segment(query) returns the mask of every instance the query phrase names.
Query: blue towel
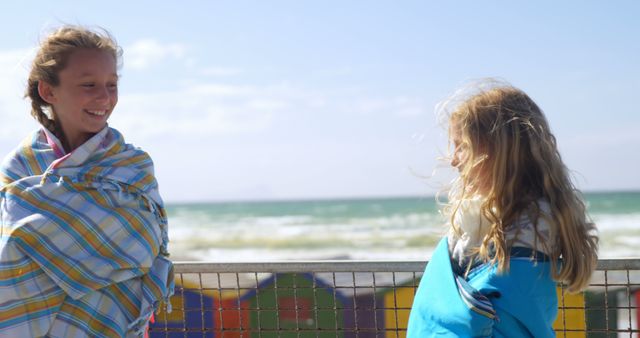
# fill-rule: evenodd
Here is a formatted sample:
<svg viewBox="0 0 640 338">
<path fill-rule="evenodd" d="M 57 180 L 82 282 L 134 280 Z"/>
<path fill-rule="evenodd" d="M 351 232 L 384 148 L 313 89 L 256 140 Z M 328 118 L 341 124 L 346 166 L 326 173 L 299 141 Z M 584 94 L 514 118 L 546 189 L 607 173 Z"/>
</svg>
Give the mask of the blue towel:
<svg viewBox="0 0 640 338">
<path fill-rule="evenodd" d="M 557 315 L 557 297 L 554 282 L 551 277 L 551 265 L 544 255 L 536 254 L 529 249 L 519 248 L 511 252 L 510 267 L 508 273 L 498 274 L 496 265 L 482 264 L 476 267 L 464 278 L 454 273 L 452 268 L 447 239 L 443 238 L 437 247 L 425 271 L 414 299 L 408 326 L 408 338 L 441 337 L 556 337 L 552 325 Z"/>
</svg>

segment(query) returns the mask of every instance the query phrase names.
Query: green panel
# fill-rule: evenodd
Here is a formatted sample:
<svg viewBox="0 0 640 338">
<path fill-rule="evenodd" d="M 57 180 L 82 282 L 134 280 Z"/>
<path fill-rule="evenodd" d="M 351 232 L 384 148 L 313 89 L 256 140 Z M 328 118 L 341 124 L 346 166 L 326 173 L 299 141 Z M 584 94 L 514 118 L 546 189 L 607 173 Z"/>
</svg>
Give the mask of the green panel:
<svg viewBox="0 0 640 338">
<path fill-rule="evenodd" d="M 587 322 L 587 338 L 602 338 L 617 337 L 617 333 L 613 332 L 590 332 L 595 331 L 613 330 L 617 329 L 617 294 L 615 291 L 601 292 L 591 292 L 587 291 L 585 294 L 586 316 Z M 609 310 L 604 310 L 606 306 Z"/>
<path fill-rule="evenodd" d="M 278 274 L 272 279 L 262 285 L 255 295 L 248 300 L 252 308 L 261 309 L 250 311 L 250 324 L 252 328 L 252 337 L 260 337 L 271 338 L 281 337 L 288 338 L 343 337 L 343 333 L 337 333 L 335 328 L 342 328 L 344 324 L 342 305 L 341 300 L 334 296 L 334 290 L 318 286 L 320 281 L 316 280 L 316 289 L 313 288 L 313 281 L 309 275 L 290 273 L 292 274 Z M 307 332 L 296 330 L 313 330 Z M 260 326 L 261 332 L 256 331 Z M 284 329 L 284 332 L 275 332 Z"/>
</svg>

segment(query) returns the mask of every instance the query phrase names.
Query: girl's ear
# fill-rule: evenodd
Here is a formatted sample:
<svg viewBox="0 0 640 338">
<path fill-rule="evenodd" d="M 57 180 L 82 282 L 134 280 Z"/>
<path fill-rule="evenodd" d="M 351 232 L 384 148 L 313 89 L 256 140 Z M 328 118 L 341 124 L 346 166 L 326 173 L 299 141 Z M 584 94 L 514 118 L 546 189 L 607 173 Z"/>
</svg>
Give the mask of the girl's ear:
<svg viewBox="0 0 640 338">
<path fill-rule="evenodd" d="M 56 97 L 54 94 L 53 86 L 50 84 L 44 81 L 39 81 L 38 84 L 38 92 L 41 98 L 46 102 L 50 104 L 54 104 L 56 101 Z"/>
</svg>

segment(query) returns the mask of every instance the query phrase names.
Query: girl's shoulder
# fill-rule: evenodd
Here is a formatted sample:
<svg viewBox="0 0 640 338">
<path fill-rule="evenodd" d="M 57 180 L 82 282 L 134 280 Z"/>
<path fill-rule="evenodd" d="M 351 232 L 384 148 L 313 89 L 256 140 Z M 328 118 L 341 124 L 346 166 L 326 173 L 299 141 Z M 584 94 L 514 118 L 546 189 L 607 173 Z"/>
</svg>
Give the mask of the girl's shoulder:
<svg viewBox="0 0 640 338">
<path fill-rule="evenodd" d="M 552 235 L 551 217 L 551 211 L 549 203 L 543 199 L 539 199 L 526 210 L 522 212 L 517 221 L 510 225 L 505 230 L 505 238 L 506 242 L 511 244 L 510 247 L 525 248 L 540 252 L 544 254 L 549 255 L 552 251 L 552 243 L 551 239 Z"/>
<path fill-rule="evenodd" d="M 38 175 L 45 171 L 52 158 L 53 153 L 50 148 L 45 146 L 43 129 L 39 129 L 32 132 L 20 142 L 20 144 L 4 157 L 0 164 L 0 187 L 27 176 Z"/>
</svg>

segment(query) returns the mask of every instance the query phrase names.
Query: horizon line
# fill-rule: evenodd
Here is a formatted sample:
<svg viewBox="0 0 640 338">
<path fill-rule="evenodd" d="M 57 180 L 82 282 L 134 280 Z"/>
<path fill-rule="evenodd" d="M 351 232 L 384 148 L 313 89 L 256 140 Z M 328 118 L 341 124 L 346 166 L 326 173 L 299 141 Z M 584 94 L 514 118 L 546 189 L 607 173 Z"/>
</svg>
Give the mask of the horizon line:
<svg viewBox="0 0 640 338">
<path fill-rule="evenodd" d="M 397 199 L 435 199 L 437 193 L 428 193 L 430 194 L 420 195 L 401 194 L 395 195 L 373 195 L 322 197 L 309 197 L 255 198 L 215 199 L 166 201 L 165 205 L 206 204 L 248 204 L 271 203 L 313 202 L 342 201 L 359 201 L 374 200 Z M 640 189 L 636 188 L 630 189 L 605 189 L 581 190 L 582 194 L 587 195 L 614 194 L 640 194 Z"/>
</svg>

